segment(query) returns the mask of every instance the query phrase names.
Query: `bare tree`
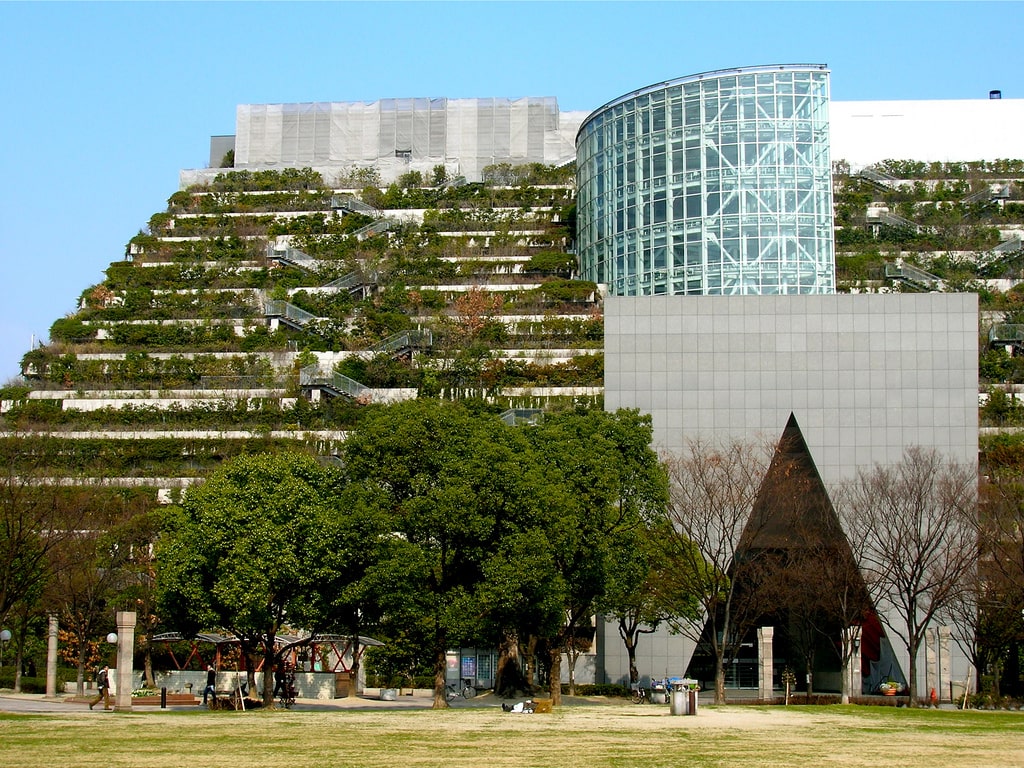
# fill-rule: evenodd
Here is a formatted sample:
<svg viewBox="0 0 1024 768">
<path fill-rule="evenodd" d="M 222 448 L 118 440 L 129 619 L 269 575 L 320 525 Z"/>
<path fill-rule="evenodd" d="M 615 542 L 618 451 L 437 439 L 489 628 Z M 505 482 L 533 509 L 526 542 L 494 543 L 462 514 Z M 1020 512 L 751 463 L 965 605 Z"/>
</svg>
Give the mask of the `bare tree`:
<svg viewBox="0 0 1024 768">
<path fill-rule="evenodd" d="M 50 574 L 49 557 L 51 551 L 69 537 L 68 520 L 78 520 L 79 498 L 83 493 L 77 489 L 68 489 L 49 482 L 45 476 L 45 459 L 51 449 L 44 442 L 26 448 L 23 436 L 11 432 L 0 436 L 0 584 L 0 625 L 4 622 L 9 612 L 17 606 L 27 611 L 39 598 Z"/>
<path fill-rule="evenodd" d="M 697 598 L 711 631 L 707 633 L 715 663 L 715 703 L 725 703 L 725 659 L 735 654 L 747 629 L 750 615 L 749 601 L 740 600 L 735 586 L 741 581 L 736 569 L 745 565 L 737 561 L 737 553 L 762 481 L 766 473 L 771 452 L 764 447 L 736 441 L 721 446 L 694 440 L 686 446 L 680 455 L 665 458 L 670 480 L 669 517 L 678 534 L 677 557 L 685 566 L 676 571 L 678 592 L 692 594 Z M 679 622 L 673 627 L 696 642 L 700 642 L 703 627 L 695 622 Z"/>
<path fill-rule="evenodd" d="M 876 465 L 873 470 L 862 472 L 848 488 L 842 513 L 851 539 L 860 542 L 860 566 L 875 603 L 891 606 L 892 612 L 882 610 L 880 618 L 904 643 L 909 655 L 909 695 L 911 706 L 917 705 L 917 655 L 928 627 L 960 594 L 973 575 L 977 559 L 977 474 L 975 468 L 946 459 L 936 451 L 911 446 L 899 463 L 891 466 Z"/>
<path fill-rule="evenodd" d="M 984 672 L 992 673 L 996 695 L 1001 694 L 1000 685 L 1005 671 L 1008 682 L 1019 680 L 1019 664 L 1016 651 L 1021 645 L 1024 610 L 1024 481 L 1015 465 L 1006 464 L 986 466 L 986 477 L 981 487 L 981 502 L 979 514 L 979 557 L 978 572 L 971 589 L 962 600 L 953 605 L 949 612 L 955 627 L 968 631 L 954 632 L 953 637 L 973 661 L 979 676 Z"/>
</svg>

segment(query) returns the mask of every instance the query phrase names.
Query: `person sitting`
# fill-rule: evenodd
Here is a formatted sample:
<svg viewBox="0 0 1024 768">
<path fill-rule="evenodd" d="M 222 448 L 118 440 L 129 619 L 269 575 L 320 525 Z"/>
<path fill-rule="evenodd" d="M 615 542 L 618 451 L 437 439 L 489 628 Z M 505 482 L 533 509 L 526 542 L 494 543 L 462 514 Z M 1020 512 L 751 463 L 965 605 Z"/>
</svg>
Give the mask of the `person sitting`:
<svg viewBox="0 0 1024 768">
<path fill-rule="evenodd" d="M 528 699 L 511 705 L 502 702 L 502 708 L 504 712 L 525 713 L 529 714 L 534 712 L 536 704 L 533 700 Z"/>
</svg>

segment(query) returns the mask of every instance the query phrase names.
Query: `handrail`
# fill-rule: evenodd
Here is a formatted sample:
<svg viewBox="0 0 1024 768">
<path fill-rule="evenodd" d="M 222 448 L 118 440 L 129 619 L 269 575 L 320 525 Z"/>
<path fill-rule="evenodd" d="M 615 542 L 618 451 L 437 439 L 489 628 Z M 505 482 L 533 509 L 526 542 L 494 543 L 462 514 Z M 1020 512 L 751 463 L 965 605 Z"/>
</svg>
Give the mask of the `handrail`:
<svg viewBox="0 0 1024 768">
<path fill-rule="evenodd" d="M 890 226 L 894 226 L 905 227 L 919 230 L 919 225 L 915 222 L 907 218 L 888 212 L 882 212 L 877 216 L 881 222 Z"/>
<path fill-rule="evenodd" d="M 282 251 L 274 248 L 273 245 L 268 243 L 267 250 L 267 258 L 292 264 L 302 269 L 309 271 L 317 271 L 320 267 L 320 261 L 298 249 L 287 247 Z"/>
<path fill-rule="evenodd" d="M 1017 251 L 1024 247 L 1024 241 L 1019 237 L 1015 237 L 1003 242 L 991 249 L 991 253 L 1012 253 Z"/>
<path fill-rule="evenodd" d="M 346 289 L 358 287 L 365 283 L 361 273 L 357 272 L 353 272 L 346 275 L 326 283 L 322 288 L 333 288 Z"/>
<path fill-rule="evenodd" d="M 329 374 L 322 371 L 317 363 L 315 363 L 300 369 L 300 387 L 321 387 L 333 390 L 357 400 L 361 395 L 369 391 L 369 387 L 351 378 L 336 372 Z"/>
<path fill-rule="evenodd" d="M 366 225 L 352 233 L 357 239 L 361 239 L 390 230 L 394 222 L 390 219 L 383 218 Z"/>
<path fill-rule="evenodd" d="M 997 341 L 1024 341 L 1024 324 L 996 324 L 989 329 L 988 339 L 990 343 Z"/>
<path fill-rule="evenodd" d="M 894 176 L 870 167 L 865 167 L 860 170 L 858 175 L 874 182 L 885 184 L 889 182 L 895 182 L 900 180 Z"/>
<path fill-rule="evenodd" d="M 942 279 L 916 267 L 902 263 L 887 262 L 885 265 L 885 277 L 902 279 L 928 287 L 937 288 L 942 285 Z"/>
<path fill-rule="evenodd" d="M 331 207 L 336 209 L 347 210 L 353 212 L 376 217 L 381 215 L 381 211 L 351 195 L 336 195 L 331 198 Z"/>
<path fill-rule="evenodd" d="M 423 348 L 432 346 L 432 332 L 428 329 L 399 332 L 388 337 L 378 344 L 371 348 L 371 351 L 383 353 L 391 353 L 400 349 L 409 348 Z"/>
<path fill-rule="evenodd" d="M 275 377 L 247 375 L 249 376 L 200 376 L 199 389 L 206 390 L 242 390 L 276 388 L 282 388 L 287 385 L 285 381 Z"/>
<path fill-rule="evenodd" d="M 264 316 L 279 316 L 291 321 L 299 325 L 303 325 L 313 320 L 318 319 L 317 316 L 285 301 L 268 299 L 265 303 Z"/>
</svg>

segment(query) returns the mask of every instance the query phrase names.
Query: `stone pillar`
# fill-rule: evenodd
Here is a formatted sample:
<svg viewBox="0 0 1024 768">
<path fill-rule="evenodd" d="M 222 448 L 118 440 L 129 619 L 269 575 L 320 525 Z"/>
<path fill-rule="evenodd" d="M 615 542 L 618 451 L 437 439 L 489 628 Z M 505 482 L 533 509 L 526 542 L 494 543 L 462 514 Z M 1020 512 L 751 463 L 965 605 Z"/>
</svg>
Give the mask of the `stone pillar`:
<svg viewBox="0 0 1024 768">
<path fill-rule="evenodd" d="M 759 699 L 763 701 L 771 700 L 774 696 L 773 689 L 773 641 L 774 627 L 760 627 L 758 631 L 759 682 Z"/>
<path fill-rule="evenodd" d="M 862 695 L 862 677 L 860 645 L 861 641 L 862 627 L 858 625 L 852 625 L 843 630 L 842 636 L 843 648 L 843 653 L 849 660 L 843 685 L 842 698 L 843 703 L 849 703 L 850 697 Z"/>
<path fill-rule="evenodd" d="M 936 650 L 937 646 L 936 641 L 936 633 L 934 629 L 928 628 L 925 632 L 925 689 L 919 692 L 918 696 L 928 701 L 932 689 L 937 690 L 938 683 L 937 676 L 938 669 L 937 664 Z"/>
<path fill-rule="evenodd" d="M 57 663 L 58 641 L 58 617 L 56 613 L 50 613 L 48 616 L 48 633 L 47 652 L 46 675 L 46 698 L 56 698 L 57 694 Z"/>
<path fill-rule="evenodd" d="M 116 613 L 117 633 L 117 688 L 115 694 L 115 711 L 132 712 L 132 695 L 134 675 L 133 663 L 134 651 L 134 634 L 137 616 L 135 611 L 120 611 Z"/>
<path fill-rule="evenodd" d="M 951 626 L 939 626 L 938 631 L 938 679 L 936 689 L 938 702 L 950 701 L 950 683 L 952 679 L 951 634 Z"/>
</svg>

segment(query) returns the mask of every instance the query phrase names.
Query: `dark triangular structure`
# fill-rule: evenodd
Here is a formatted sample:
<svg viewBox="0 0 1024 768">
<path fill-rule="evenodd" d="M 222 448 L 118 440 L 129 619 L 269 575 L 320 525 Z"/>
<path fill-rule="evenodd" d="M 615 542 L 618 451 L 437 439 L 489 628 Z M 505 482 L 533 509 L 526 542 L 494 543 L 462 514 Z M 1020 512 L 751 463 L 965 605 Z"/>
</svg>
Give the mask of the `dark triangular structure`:
<svg viewBox="0 0 1024 768">
<path fill-rule="evenodd" d="M 776 626 L 775 644 L 776 678 L 784 665 L 795 672 L 802 684 L 811 671 L 818 691 L 839 689 L 839 657 L 833 650 L 845 625 L 862 624 L 862 672 L 869 678 L 876 676 L 883 656 L 884 673 L 901 677 L 893 662 L 863 580 L 835 510 L 796 419 L 791 413 L 757 494 L 749 520 L 741 536 L 730 572 L 736 586 L 735 623 L 743 637 L 737 640 L 738 653 L 732 665 L 732 687 L 752 687 L 756 685 L 757 644 L 753 636 L 758 626 Z M 690 676 L 708 679 L 707 650 L 715 623 L 708 621 L 690 667 Z"/>
</svg>

